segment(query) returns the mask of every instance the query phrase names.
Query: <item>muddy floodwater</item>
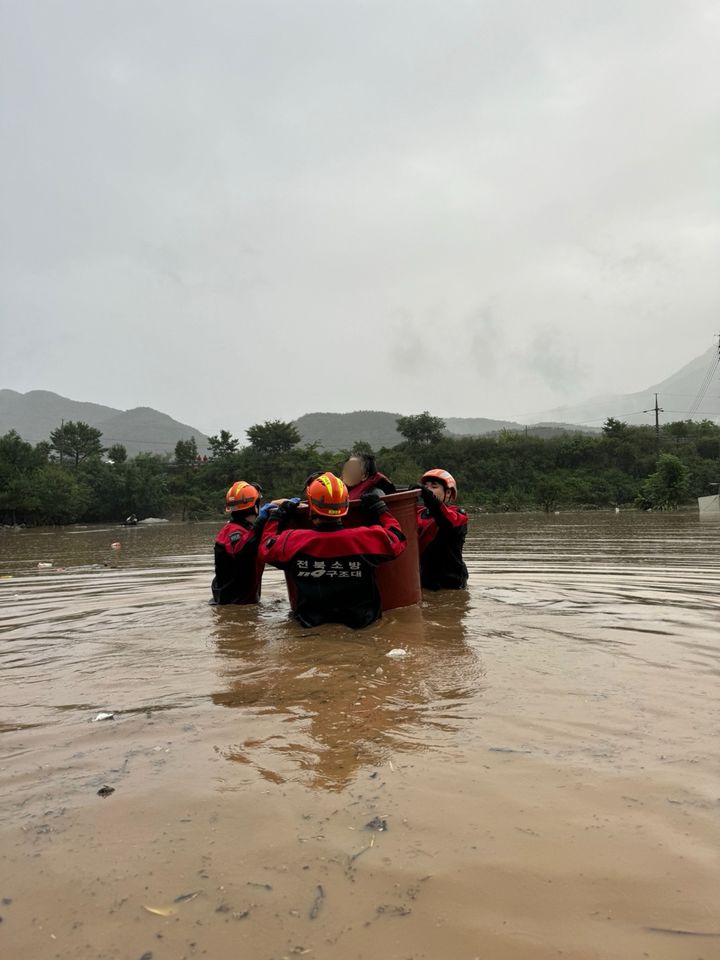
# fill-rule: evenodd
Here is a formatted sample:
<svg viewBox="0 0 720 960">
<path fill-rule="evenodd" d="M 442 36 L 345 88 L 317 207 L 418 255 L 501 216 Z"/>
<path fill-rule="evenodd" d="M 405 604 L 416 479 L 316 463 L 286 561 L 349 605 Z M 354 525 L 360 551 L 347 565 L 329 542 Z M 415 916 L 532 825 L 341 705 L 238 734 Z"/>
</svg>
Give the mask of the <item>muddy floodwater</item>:
<svg viewBox="0 0 720 960">
<path fill-rule="evenodd" d="M 283 580 L 269 570 L 258 608 L 208 607 L 214 524 L 0 532 L 0 956 L 9 960 L 133 960 L 329 958 L 380 960 L 610 960 L 713 960 L 720 957 L 720 523 L 701 524 L 694 515 L 599 514 L 474 518 L 467 548 L 469 592 L 426 595 L 422 607 L 395 611 L 364 632 L 329 626 L 307 632 L 288 620 Z M 405 658 L 388 658 L 392 648 L 405 648 Z"/>
</svg>

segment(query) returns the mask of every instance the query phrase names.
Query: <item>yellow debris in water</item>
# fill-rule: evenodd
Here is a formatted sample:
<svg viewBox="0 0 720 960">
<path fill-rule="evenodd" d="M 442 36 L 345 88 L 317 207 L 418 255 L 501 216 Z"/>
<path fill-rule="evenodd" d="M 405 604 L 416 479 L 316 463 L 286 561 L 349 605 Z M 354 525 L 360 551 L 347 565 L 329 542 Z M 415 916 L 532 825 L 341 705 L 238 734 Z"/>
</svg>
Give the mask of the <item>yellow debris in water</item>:
<svg viewBox="0 0 720 960">
<path fill-rule="evenodd" d="M 174 915 L 176 911 L 173 907 L 156 907 L 145 905 L 143 905 L 143 909 L 147 912 L 154 915 L 165 917 Z"/>
</svg>

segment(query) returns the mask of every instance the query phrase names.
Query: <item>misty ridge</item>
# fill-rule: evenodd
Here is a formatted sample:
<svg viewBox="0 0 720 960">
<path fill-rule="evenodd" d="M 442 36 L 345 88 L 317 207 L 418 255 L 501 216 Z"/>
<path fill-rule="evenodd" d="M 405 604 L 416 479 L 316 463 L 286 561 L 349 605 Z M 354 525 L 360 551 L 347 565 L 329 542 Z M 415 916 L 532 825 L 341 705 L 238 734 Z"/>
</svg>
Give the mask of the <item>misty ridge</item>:
<svg viewBox="0 0 720 960">
<path fill-rule="evenodd" d="M 443 416 L 447 435 L 457 437 L 490 435 L 505 431 L 520 431 L 536 437 L 552 437 L 565 432 L 598 433 L 608 416 L 636 424 L 653 423 L 650 409 L 655 392 L 662 399 L 665 420 L 680 420 L 690 417 L 720 422 L 720 386 L 713 372 L 718 348 L 710 347 L 707 351 L 657 383 L 631 394 L 593 398 L 578 404 L 547 411 L 541 421 L 527 423 L 483 417 Z M 44 441 L 61 420 L 81 420 L 100 430 L 106 447 L 120 442 L 130 455 L 145 452 L 170 455 L 178 441 L 193 437 L 201 454 L 208 453 L 208 434 L 196 426 L 179 422 L 167 414 L 145 406 L 125 411 L 98 404 L 75 401 L 48 391 L 37 390 L 22 394 L 8 389 L 0 391 L 0 434 L 15 429 L 22 438 L 32 443 Z M 375 449 L 394 446 L 403 440 L 397 429 L 398 411 L 360 410 L 348 413 L 326 412 L 305 413 L 294 420 L 303 443 L 315 444 L 322 450 L 350 449 L 355 441 L 364 441 Z M 223 424 L 241 435 L 245 425 Z"/>
<path fill-rule="evenodd" d="M 226 488 L 240 477 L 252 477 L 270 497 L 299 495 L 309 474 L 329 468 L 339 473 L 348 454 L 376 454 L 379 468 L 400 485 L 410 485 L 435 464 L 451 464 L 465 503 L 479 509 L 510 511 L 563 508 L 584 509 L 637 506 L 646 509 L 675 509 L 692 498 L 704 496 L 718 480 L 720 426 L 700 413 L 708 397 L 712 400 L 720 348 L 687 364 L 660 385 L 663 395 L 684 401 L 680 388 L 698 388 L 683 419 L 661 422 L 657 391 L 653 409 L 626 410 L 646 393 L 601 402 L 606 411 L 625 404 L 625 416 L 605 415 L 601 429 L 558 423 L 531 425 L 477 418 L 440 418 L 428 412 L 406 416 L 380 411 L 305 414 L 296 421 L 267 420 L 246 428 L 247 443 L 224 427 L 208 437 L 147 407 L 122 413 L 103 406 L 84 404 L 39 391 L 24 395 L 4 390 L 0 398 L 6 423 L 22 423 L 26 432 L 36 431 L 43 437 L 32 446 L 13 425 L 0 438 L 0 473 L 7 488 L 0 498 L 2 522 L 22 524 L 118 521 L 125 514 L 195 520 L 217 516 Z M 51 511 L 37 496 L 37 489 L 54 489 Z M 132 452 L 118 435 L 124 429 L 134 431 Z M 654 415 L 654 426 L 630 420 Z M 70 415 L 94 418 L 97 424 L 69 419 Z M 165 439 L 154 440 L 153 430 Z"/>
</svg>

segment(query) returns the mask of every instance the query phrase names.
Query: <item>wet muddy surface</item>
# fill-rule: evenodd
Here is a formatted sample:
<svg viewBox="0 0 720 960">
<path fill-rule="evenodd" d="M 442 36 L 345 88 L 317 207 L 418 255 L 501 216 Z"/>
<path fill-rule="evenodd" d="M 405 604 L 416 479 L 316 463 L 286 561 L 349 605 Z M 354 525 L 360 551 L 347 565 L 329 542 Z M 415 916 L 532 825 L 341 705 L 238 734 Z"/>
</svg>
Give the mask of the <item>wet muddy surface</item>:
<svg viewBox="0 0 720 960">
<path fill-rule="evenodd" d="M 0 532 L 0 956 L 21 960 L 167 960 L 185 958 L 336 958 L 542 960 L 546 958 L 714 960 L 720 951 L 720 524 L 702 524 L 692 513 L 669 516 L 630 514 L 475 517 L 466 552 L 471 575 L 468 593 L 426 595 L 422 608 L 398 609 L 362 633 L 334 626 L 305 631 L 288 620 L 284 585 L 277 571 L 268 571 L 259 608 L 209 608 L 213 524 Z"/>
</svg>

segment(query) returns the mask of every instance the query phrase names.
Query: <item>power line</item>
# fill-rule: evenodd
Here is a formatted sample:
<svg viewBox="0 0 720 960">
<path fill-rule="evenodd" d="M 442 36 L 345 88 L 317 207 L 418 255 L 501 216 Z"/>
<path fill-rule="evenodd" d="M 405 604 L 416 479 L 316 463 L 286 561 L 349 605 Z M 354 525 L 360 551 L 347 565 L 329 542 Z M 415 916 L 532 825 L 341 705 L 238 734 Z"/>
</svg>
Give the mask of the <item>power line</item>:
<svg viewBox="0 0 720 960">
<path fill-rule="evenodd" d="M 643 413 L 650 413 L 654 411 L 655 417 L 656 446 L 659 452 L 660 446 L 660 432 L 659 413 L 664 412 L 663 408 L 660 408 L 658 402 L 658 394 L 655 392 L 655 402 L 654 407 L 649 410 L 644 410 Z"/>
<path fill-rule="evenodd" d="M 717 354 L 711 361 L 710 365 L 700 386 L 696 397 L 689 411 L 689 418 L 693 417 L 702 403 L 717 370 L 720 365 L 720 334 L 717 335 L 718 341 L 718 349 Z"/>
<path fill-rule="evenodd" d="M 703 401 L 714 375 L 720 361 L 716 360 L 711 364 L 700 386 L 697 394 L 690 408 L 689 413 L 690 418 L 696 413 Z"/>
<path fill-rule="evenodd" d="M 645 413 L 646 411 L 641 410 L 614 414 L 607 414 L 598 418 L 590 418 L 586 419 L 580 424 L 567 424 L 567 426 L 576 426 L 579 428 L 585 425 L 593 423 L 603 423 L 611 417 L 618 419 L 625 417 L 636 416 Z"/>
<path fill-rule="evenodd" d="M 159 440 L 155 441 L 149 440 L 138 440 L 127 438 L 121 438 L 109 437 L 103 434 L 103 441 L 114 443 L 139 445 L 153 447 L 161 445 L 174 448 L 178 441 L 171 441 Z M 189 440 L 190 437 L 183 437 L 182 440 Z M 201 441 L 200 446 L 204 445 Z M 191 437 L 196 435 L 192 434 Z"/>
</svg>

